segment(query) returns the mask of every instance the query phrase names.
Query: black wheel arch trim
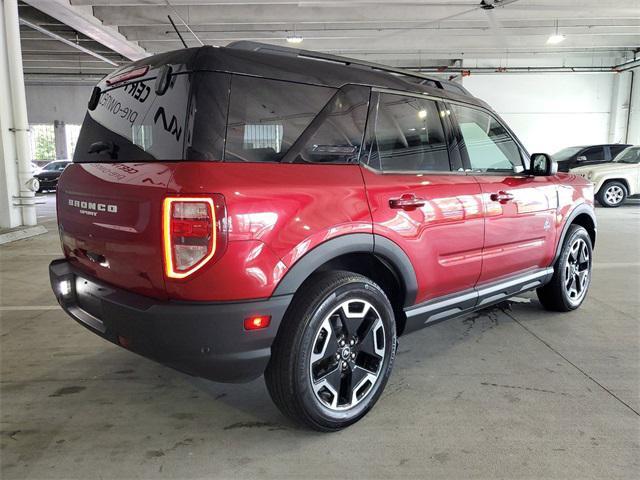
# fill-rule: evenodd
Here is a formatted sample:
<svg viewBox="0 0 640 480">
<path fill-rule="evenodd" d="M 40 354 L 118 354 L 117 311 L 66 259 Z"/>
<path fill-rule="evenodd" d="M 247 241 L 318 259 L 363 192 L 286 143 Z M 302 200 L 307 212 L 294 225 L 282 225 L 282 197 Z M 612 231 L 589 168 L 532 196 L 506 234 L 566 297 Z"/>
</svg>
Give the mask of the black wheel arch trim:
<svg viewBox="0 0 640 480">
<path fill-rule="evenodd" d="M 406 253 L 396 243 L 381 235 L 364 233 L 354 234 L 356 233 L 339 236 L 322 243 L 311 250 L 298 260 L 288 271 L 273 292 L 273 296 L 294 294 L 305 280 L 322 265 L 345 254 L 356 253 L 369 253 L 378 257 L 394 270 L 403 286 L 405 291 L 404 307 L 414 305 L 417 292 L 417 281 L 415 271 Z"/>
<path fill-rule="evenodd" d="M 594 225 L 593 243 L 592 247 L 595 248 L 595 239 L 597 235 L 597 223 L 595 213 L 593 206 L 585 203 L 581 203 L 574 208 L 567 216 L 557 243 L 556 245 L 556 249 L 552 264 L 555 264 L 561 253 L 565 238 L 570 226 L 577 217 L 582 214 L 587 214 L 591 219 Z"/>
</svg>

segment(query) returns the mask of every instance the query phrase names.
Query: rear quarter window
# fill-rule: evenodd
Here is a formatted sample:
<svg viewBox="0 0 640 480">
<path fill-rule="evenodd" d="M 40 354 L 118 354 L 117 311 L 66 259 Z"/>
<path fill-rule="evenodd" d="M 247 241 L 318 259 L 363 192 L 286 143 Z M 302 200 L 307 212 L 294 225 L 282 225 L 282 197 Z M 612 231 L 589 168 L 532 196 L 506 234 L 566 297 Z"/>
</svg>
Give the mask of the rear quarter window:
<svg viewBox="0 0 640 480">
<path fill-rule="evenodd" d="M 335 93 L 335 89 L 303 84 L 235 75 L 232 79 L 226 140 L 225 161 L 248 162 L 278 162 L 283 159 L 287 152 Z"/>
</svg>

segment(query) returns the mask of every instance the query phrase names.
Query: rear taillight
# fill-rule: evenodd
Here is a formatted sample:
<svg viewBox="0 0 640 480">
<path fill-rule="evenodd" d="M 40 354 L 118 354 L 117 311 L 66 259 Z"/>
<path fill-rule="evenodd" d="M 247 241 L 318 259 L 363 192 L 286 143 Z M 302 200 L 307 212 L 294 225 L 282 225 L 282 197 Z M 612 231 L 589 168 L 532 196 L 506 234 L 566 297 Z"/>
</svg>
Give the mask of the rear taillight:
<svg viewBox="0 0 640 480">
<path fill-rule="evenodd" d="M 165 199 L 163 205 L 163 242 L 165 273 L 168 278 L 185 278 L 199 269 L 212 259 L 224 244 L 223 219 L 225 213 L 223 201 L 214 202 L 213 198 L 203 197 L 171 197 Z"/>
</svg>

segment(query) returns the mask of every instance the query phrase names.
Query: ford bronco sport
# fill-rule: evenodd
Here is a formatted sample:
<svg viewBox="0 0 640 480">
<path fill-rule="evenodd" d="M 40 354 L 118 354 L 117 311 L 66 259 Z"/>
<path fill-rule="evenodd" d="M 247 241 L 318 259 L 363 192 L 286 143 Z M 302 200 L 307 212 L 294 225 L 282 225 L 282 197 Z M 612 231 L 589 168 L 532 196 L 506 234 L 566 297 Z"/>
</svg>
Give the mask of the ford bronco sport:
<svg viewBox="0 0 640 480">
<path fill-rule="evenodd" d="M 596 232 L 592 185 L 580 176 L 556 173 L 556 165 L 547 154 L 530 155 L 496 113 L 457 84 L 383 66 L 313 52 L 242 42 L 224 48 L 200 47 L 157 55 L 123 67 L 103 79 L 93 90 L 73 161 L 60 178 L 57 199 L 59 230 L 64 257 L 50 264 L 51 285 L 63 309 L 83 326 L 115 344 L 187 373 L 222 382 L 245 382 L 264 375 L 271 397 L 284 414 L 310 427 L 327 431 L 341 429 L 361 419 L 379 399 L 392 369 L 398 337 L 434 323 L 495 304 L 524 291 L 536 290 L 542 306 L 555 311 L 571 311 L 583 303 L 589 285 Z"/>
</svg>

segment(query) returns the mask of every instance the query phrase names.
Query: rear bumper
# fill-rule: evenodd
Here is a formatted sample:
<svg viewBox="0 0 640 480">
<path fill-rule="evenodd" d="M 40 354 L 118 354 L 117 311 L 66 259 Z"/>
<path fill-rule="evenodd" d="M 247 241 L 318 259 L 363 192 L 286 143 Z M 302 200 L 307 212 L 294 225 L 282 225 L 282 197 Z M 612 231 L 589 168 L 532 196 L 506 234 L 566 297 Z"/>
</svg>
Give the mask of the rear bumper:
<svg viewBox="0 0 640 480">
<path fill-rule="evenodd" d="M 51 262 L 49 269 L 52 288 L 62 308 L 79 323 L 98 335 L 111 342 L 183 372 L 221 382 L 242 382 L 254 379 L 263 374 L 270 357 L 270 349 L 283 316 L 291 300 L 291 295 L 278 296 L 266 300 L 237 303 L 187 303 L 165 302 L 136 294 L 104 284 L 74 269 L 66 259 Z M 271 315 L 271 324 L 263 330 L 247 331 L 243 328 L 244 319 L 254 315 Z M 69 291 L 63 295 L 63 288 Z"/>
</svg>

